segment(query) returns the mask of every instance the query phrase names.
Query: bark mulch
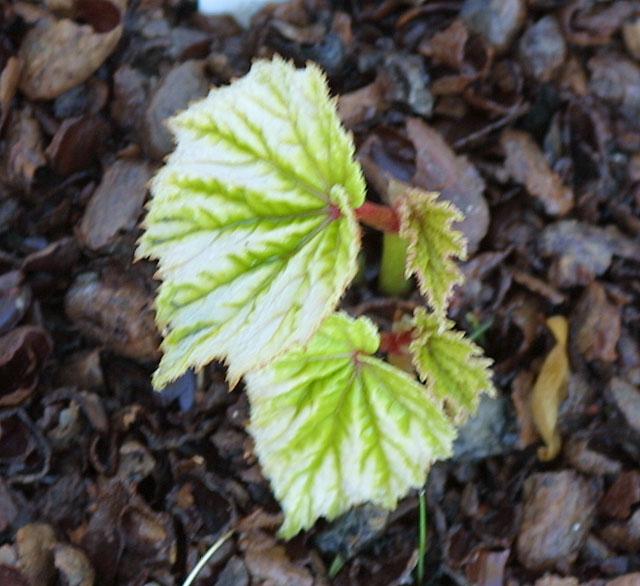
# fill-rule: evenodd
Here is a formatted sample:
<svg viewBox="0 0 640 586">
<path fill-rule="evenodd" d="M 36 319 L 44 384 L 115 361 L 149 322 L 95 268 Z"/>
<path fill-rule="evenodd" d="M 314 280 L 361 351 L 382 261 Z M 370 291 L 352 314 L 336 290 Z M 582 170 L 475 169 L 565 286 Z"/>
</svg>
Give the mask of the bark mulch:
<svg viewBox="0 0 640 586">
<path fill-rule="evenodd" d="M 160 342 L 153 318 L 154 266 L 132 260 L 149 179 L 173 146 L 163 120 L 216 86 L 246 73 L 252 59 L 280 54 L 300 64 L 313 60 L 327 72 L 344 123 L 354 134 L 372 199 L 383 199 L 392 176 L 441 193 L 467 215 L 462 225 L 472 252 L 451 306 L 451 318 L 476 338 L 494 360 L 498 396 L 483 401 L 478 415 L 461 432 L 453 459 L 434 466 L 426 490 L 430 518 L 425 583 L 436 585 L 634 586 L 640 579 L 640 2 L 579 0 L 296 0 L 261 11 L 246 31 L 229 18 L 200 16 L 188 0 L 4 0 L 0 7 L 0 544 L 1 586 L 179 585 L 210 545 L 231 529 L 235 530 L 199 575 L 198 586 L 416 584 L 418 496 L 412 493 L 391 514 L 366 505 L 283 544 L 274 537 L 281 518 L 244 429 L 249 411 L 241 388 L 229 394 L 221 365 L 183 377 L 160 396 L 149 386 Z M 366 231 L 364 277 L 345 295 L 344 308 L 373 316 L 384 328 L 420 298 L 385 300 L 376 290 L 380 237 Z M 569 320 L 568 396 L 533 394 L 535 382 L 555 342 L 546 320 L 557 314 Z M 545 449 L 531 418 L 535 403 L 558 419 L 556 445 Z"/>
</svg>

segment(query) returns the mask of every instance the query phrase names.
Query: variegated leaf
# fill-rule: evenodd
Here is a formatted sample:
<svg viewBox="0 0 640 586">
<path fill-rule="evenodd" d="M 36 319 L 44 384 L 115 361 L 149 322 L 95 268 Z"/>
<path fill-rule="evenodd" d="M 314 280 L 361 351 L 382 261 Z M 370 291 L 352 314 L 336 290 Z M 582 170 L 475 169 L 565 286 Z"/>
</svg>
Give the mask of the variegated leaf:
<svg viewBox="0 0 640 586">
<path fill-rule="evenodd" d="M 285 522 L 280 534 L 289 537 L 310 526 L 321 516 L 332 519 L 354 505 L 368 501 L 391 509 L 411 487 L 423 486 L 429 464 L 448 455 L 455 432 L 439 403 L 430 396 L 426 388 L 402 371 L 372 356 L 378 350 L 379 338 L 376 328 L 367 318 L 353 319 L 340 312 L 328 317 L 306 348 L 291 351 L 268 367 L 247 374 L 245 378 L 251 405 L 251 430 L 261 464 L 285 513 Z"/>
<path fill-rule="evenodd" d="M 308 340 L 335 305 L 355 274 L 360 233 L 352 210 L 364 202 L 364 184 L 360 168 L 355 160 L 352 139 L 341 127 L 322 72 L 312 64 L 301 70 L 280 59 L 256 62 L 246 77 L 217 90 L 170 121 L 178 145 L 153 182 L 145 233 L 139 243 L 138 256 L 158 259 L 161 284 L 157 301 L 157 321 L 164 330 L 163 357 L 153 383 L 159 389 L 191 367 L 198 368 L 217 358 L 228 363 L 228 376 L 232 385 L 247 371 L 268 363 L 291 347 Z"/>
<path fill-rule="evenodd" d="M 448 408 L 458 423 L 476 410 L 482 392 L 493 394 L 494 390 L 491 378 L 491 360 L 483 357 L 482 349 L 465 337 L 463 333 L 453 330 L 453 322 L 428 312 L 423 308 L 418 308 L 414 314 L 415 326 L 414 341 L 409 345 L 414 365 L 419 375 L 438 398 L 446 402 Z"/>
<path fill-rule="evenodd" d="M 445 314 L 449 296 L 454 285 L 462 281 L 462 275 L 453 258 L 464 259 L 466 252 L 466 243 L 462 233 L 453 229 L 452 224 L 463 219 L 462 214 L 450 203 L 437 201 L 438 194 L 407 187 L 402 196 L 396 198 L 400 219 L 400 234 L 407 242 L 408 246 L 406 268 L 407 277 L 416 274 L 421 293 L 426 297 L 430 305 L 440 314 Z"/>
</svg>

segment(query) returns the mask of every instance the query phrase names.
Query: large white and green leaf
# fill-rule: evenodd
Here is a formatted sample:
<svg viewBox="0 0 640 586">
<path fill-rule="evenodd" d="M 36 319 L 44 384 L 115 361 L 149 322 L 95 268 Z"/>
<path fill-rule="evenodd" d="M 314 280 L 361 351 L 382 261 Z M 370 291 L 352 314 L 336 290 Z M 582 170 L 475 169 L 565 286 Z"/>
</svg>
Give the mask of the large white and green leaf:
<svg viewBox="0 0 640 586">
<path fill-rule="evenodd" d="M 328 318 L 305 348 L 295 349 L 265 368 L 247 374 L 245 379 L 251 404 L 251 432 L 261 464 L 285 513 L 281 536 L 289 537 L 310 526 L 321 516 L 331 520 L 355 504 L 371 502 L 391 509 L 410 488 L 423 485 L 430 463 L 449 454 L 455 431 L 442 409 L 439 401 L 432 398 L 425 387 L 404 372 L 372 356 L 378 349 L 379 337 L 375 327 L 367 318 L 354 319 L 337 312 Z"/>
<path fill-rule="evenodd" d="M 413 363 L 421 379 L 425 381 L 435 395 L 446 403 L 449 411 L 459 424 L 475 411 L 482 393 L 493 394 L 494 390 L 491 378 L 491 360 L 483 356 L 483 350 L 466 337 L 463 332 L 455 331 L 453 322 L 433 313 L 429 313 L 423 308 L 418 308 L 414 314 L 414 338 L 410 345 Z"/>
<path fill-rule="evenodd" d="M 256 62 L 247 76 L 226 87 L 212 90 L 208 97 L 194 104 L 169 122 L 178 145 L 152 183 L 152 198 L 137 256 L 158 259 L 161 284 L 157 300 L 157 321 L 164 331 L 163 356 L 153 382 L 158 389 L 192 367 L 199 368 L 214 359 L 224 359 L 229 366 L 228 377 L 232 385 L 247 371 L 268 363 L 295 344 L 306 342 L 333 308 L 355 274 L 360 233 L 352 211 L 364 201 L 364 184 L 360 168 L 354 160 L 353 139 L 341 127 L 322 72 L 312 64 L 301 70 L 280 59 Z"/>
</svg>

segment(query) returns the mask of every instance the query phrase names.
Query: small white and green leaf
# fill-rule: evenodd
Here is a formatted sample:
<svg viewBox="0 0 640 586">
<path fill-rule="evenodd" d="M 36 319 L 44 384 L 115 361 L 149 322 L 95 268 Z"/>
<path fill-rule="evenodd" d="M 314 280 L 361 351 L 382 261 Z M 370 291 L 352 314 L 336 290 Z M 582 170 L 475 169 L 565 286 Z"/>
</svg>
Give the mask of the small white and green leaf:
<svg viewBox="0 0 640 586">
<path fill-rule="evenodd" d="M 379 348 L 379 336 L 373 323 L 366 318 L 353 319 L 340 312 L 329 316 L 306 347 L 292 350 L 269 366 L 247 374 L 245 378 L 251 405 L 250 429 L 261 464 L 285 513 L 281 536 L 289 537 L 311 526 L 319 517 L 334 518 L 356 505 L 367 501 L 391 509 L 409 489 L 424 485 L 429 465 L 435 460 L 449 456 L 455 431 L 438 401 L 431 396 L 426 388 L 406 373 L 372 356 Z"/>
<path fill-rule="evenodd" d="M 306 342 L 331 312 L 356 273 L 360 235 L 352 209 L 364 202 L 364 182 L 359 165 L 355 162 L 353 140 L 341 126 L 323 74 L 312 64 L 301 70 L 280 59 L 256 62 L 248 75 L 226 87 L 216 89 L 169 122 L 178 145 L 152 183 L 152 196 L 137 256 L 158 259 L 161 284 L 157 300 L 157 322 L 164 331 L 163 357 L 154 377 L 154 386 L 159 389 L 192 367 L 200 368 L 216 358 L 227 361 L 231 385 L 248 371 L 268 363 L 294 345 Z"/>
<path fill-rule="evenodd" d="M 464 260 L 466 253 L 466 242 L 463 234 L 452 227 L 453 223 L 463 219 L 462 214 L 449 202 L 438 201 L 438 193 L 428 192 L 395 182 L 392 187 L 396 194 L 395 201 L 400 215 L 400 235 L 407 243 L 406 277 L 416 275 L 420 290 L 434 310 L 442 315 L 446 313 L 447 304 L 453 287 L 464 279 L 454 259 Z"/>
<path fill-rule="evenodd" d="M 414 338 L 409 347 L 414 365 L 420 377 L 432 391 L 435 396 L 444 401 L 457 423 L 461 422 L 476 410 L 482 393 L 494 394 L 490 368 L 492 361 L 484 356 L 481 348 L 465 337 L 464 332 L 454 331 L 452 322 L 433 313 L 429 313 L 423 308 L 418 308 L 414 314 Z"/>
</svg>

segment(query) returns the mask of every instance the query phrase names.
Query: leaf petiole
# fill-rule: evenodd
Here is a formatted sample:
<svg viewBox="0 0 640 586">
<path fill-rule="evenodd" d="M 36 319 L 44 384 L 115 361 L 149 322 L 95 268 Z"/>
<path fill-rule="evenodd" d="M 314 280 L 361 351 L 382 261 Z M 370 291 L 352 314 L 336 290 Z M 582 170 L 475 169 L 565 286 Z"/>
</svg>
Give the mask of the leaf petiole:
<svg viewBox="0 0 640 586">
<path fill-rule="evenodd" d="M 356 218 L 358 221 L 367 226 L 386 233 L 398 233 L 400 229 L 400 219 L 397 213 L 392 207 L 376 203 L 369 201 L 365 201 L 364 204 L 354 210 Z"/>
<path fill-rule="evenodd" d="M 381 340 L 380 347 L 380 351 L 390 354 L 404 354 L 407 350 L 413 339 L 413 330 L 408 330 L 410 331 L 398 332 L 387 331 L 380 334 Z"/>
</svg>

